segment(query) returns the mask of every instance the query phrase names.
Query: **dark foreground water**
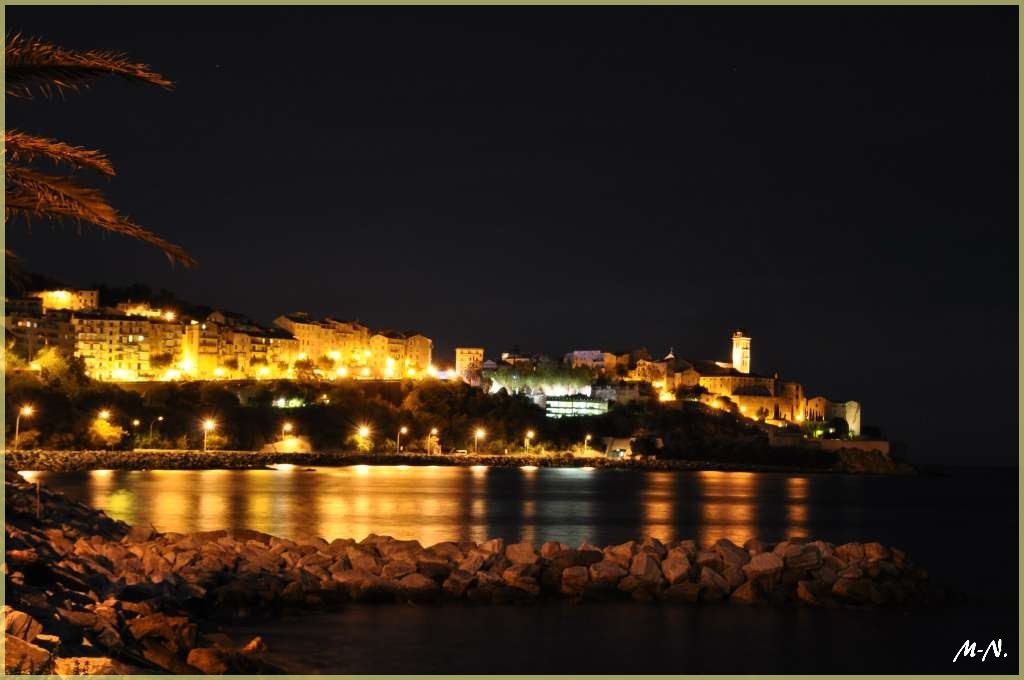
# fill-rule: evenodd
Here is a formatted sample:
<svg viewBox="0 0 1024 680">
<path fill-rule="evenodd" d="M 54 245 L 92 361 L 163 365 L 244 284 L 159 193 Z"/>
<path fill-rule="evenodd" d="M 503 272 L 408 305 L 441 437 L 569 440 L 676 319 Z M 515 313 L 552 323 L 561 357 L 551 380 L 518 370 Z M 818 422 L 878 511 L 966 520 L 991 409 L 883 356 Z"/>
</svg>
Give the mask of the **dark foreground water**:
<svg viewBox="0 0 1024 680">
<path fill-rule="evenodd" d="M 99 471 L 88 473 L 35 473 L 28 475 L 130 523 L 149 523 L 166 532 L 246 527 L 284 536 L 362 537 L 371 532 L 430 543 L 451 539 L 558 540 L 575 545 L 584 540 L 600 545 L 651 535 L 663 539 L 694 538 L 704 544 L 726 536 L 738 543 L 755 536 L 771 542 L 800 535 L 832 541 L 874 540 L 904 548 L 940 582 L 977 596 L 979 602 L 938 612 L 916 613 L 751 609 L 728 606 L 670 607 L 627 603 L 573 606 L 561 602 L 531 607 L 351 607 L 339 614 L 261 623 L 237 634 L 259 633 L 280 649 L 291 650 L 322 672 L 365 673 L 671 673 L 1018 672 L 1018 500 L 1016 472 L 967 471 L 945 478 L 903 478 L 757 473 L 608 471 L 563 469 L 352 466 L 339 468 L 232 471 Z M 951 661 L 966 638 L 982 647 L 1000 637 L 1006 657 Z"/>
</svg>

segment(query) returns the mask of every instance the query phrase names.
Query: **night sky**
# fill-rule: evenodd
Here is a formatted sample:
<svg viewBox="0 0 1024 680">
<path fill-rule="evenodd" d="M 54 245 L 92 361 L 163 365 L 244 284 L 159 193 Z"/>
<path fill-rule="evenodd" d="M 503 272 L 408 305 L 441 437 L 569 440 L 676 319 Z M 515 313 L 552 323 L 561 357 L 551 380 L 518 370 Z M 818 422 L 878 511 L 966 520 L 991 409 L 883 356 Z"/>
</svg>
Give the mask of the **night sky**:
<svg viewBox="0 0 1024 680">
<path fill-rule="evenodd" d="M 513 347 L 536 352 L 647 347 L 652 353 L 729 360 L 731 331 L 743 326 L 753 338 L 752 369 L 803 381 L 809 394 L 862 401 L 865 421 L 910 444 L 916 462 L 1015 463 L 1017 422 L 1017 7 L 879 8 L 130 8 L 6 7 L 7 27 L 73 47 L 124 50 L 176 82 L 173 93 L 110 80 L 64 100 L 7 103 L 7 125 L 108 152 L 119 176 L 99 182 L 116 206 L 146 227 L 186 247 L 201 263 L 197 270 L 174 268 L 152 247 L 90 229 L 8 226 L 7 243 L 32 269 L 78 285 L 143 283 L 265 321 L 294 310 L 361 320 L 372 328 L 418 329 L 435 340 L 436 362 L 448 364 L 455 345 L 485 346 L 492 357 Z"/>
</svg>

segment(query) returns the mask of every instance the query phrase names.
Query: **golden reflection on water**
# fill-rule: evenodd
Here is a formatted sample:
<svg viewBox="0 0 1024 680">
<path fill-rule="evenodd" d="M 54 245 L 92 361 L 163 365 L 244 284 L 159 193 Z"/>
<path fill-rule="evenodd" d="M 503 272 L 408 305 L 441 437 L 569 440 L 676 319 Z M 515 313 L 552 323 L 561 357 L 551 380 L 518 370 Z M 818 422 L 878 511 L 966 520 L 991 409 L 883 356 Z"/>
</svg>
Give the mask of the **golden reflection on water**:
<svg viewBox="0 0 1024 680">
<path fill-rule="evenodd" d="M 788 522 L 787 537 L 807 537 L 807 528 L 809 512 L 809 480 L 805 477 L 786 477 L 787 505 L 787 518 Z"/>
<path fill-rule="evenodd" d="M 758 516 L 758 476 L 753 473 L 737 472 L 703 471 L 696 474 L 701 512 L 696 539 L 700 545 L 709 545 L 722 538 L 727 538 L 740 545 L 755 535 Z"/>
<path fill-rule="evenodd" d="M 651 472 L 646 475 L 646 485 L 641 494 L 641 501 L 643 513 L 643 522 L 642 533 L 644 537 L 654 537 L 664 542 L 675 539 L 674 516 L 674 508 L 678 500 L 675 485 L 677 476 L 672 473 L 664 472 Z"/>
<path fill-rule="evenodd" d="M 682 474 L 669 472 L 622 473 L 577 469 L 492 469 L 485 466 L 459 467 L 356 466 L 309 471 L 295 467 L 242 471 L 98 471 L 65 477 L 82 500 L 129 524 L 151 524 L 161 531 L 197 531 L 244 527 L 297 539 L 312 536 L 362 538 L 371 533 L 418 540 L 425 545 L 448 540 L 482 541 L 499 535 L 509 540 L 577 542 L 622 539 L 620 535 L 651 536 L 667 541 L 692 537 L 704 546 L 724 537 L 740 544 L 767 529 L 776 537 L 808 535 L 812 519 L 811 479 L 805 476 L 709 471 Z M 25 473 L 25 478 L 50 483 L 51 473 Z"/>
</svg>

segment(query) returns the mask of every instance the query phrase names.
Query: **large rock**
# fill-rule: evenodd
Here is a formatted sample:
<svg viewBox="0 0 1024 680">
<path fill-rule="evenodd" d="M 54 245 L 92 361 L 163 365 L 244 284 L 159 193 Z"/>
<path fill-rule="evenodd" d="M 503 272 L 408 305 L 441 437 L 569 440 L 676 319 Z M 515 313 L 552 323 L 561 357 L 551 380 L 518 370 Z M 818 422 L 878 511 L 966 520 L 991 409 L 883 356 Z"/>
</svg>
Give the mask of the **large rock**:
<svg viewBox="0 0 1024 680">
<path fill-rule="evenodd" d="M 891 558 L 891 554 L 890 550 L 880 543 L 876 542 L 866 543 L 863 547 L 866 560 L 888 560 Z"/>
<path fill-rule="evenodd" d="M 613 587 L 617 586 L 620 580 L 628 574 L 627 570 L 615 561 L 606 559 L 589 566 L 589 573 L 591 581 L 597 585 Z"/>
<path fill-rule="evenodd" d="M 712 569 L 708 567 L 702 567 L 700 575 L 700 587 L 701 595 L 704 600 L 719 600 L 729 595 L 729 584 L 722 576 Z"/>
<path fill-rule="evenodd" d="M 573 566 L 563 570 L 561 581 L 561 593 L 568 595 L 578 595 L 582 593 L 586 587 L 589 579 L 588 572 L 588 568 L 584 566 Z"/>
<path fill-rule="evenodd" d="M 352 546 L 346 547 L 346 556 L 353 569 L 361 570 L 372 573 L 376 575 L 380 575 L 382 567 L 381 560 L 368 550 L 362 547 Z"/>
<path fill-rule="evenodd" d="M 646 551 L 635 554 L 630 567 L 630 574 L 647 583 L 656 585 L 661 581 L 663 576 L 660 564 L 657 557 Z"/>
<path fill-rule="evenodd" d="M 522 564 L 531 565 L 537 563 L 539 558 L 532 543 L 526 542 L 522 542 L 508 545 L 505 549 L 505 556 L 513 565 Z"/>
<path fill-rule="evenodd" d="M 13 675 L 32 674 L 39 674 L 48 672 L 51 664 L 51 653 L 45 649 L 30 643 L 16 636 L 5 634 L 5 662 L 4 666 L 5 674 Z"/>
<path fill-rule="evenodd" d="M 532 596 L 540 593 L 540 586 L 535 576 L 537 573 L 537 569 L 534 565 L 516 564 L 504 570 L 502 574 L 502 578 L 507 585 Z"/>
<path fill-rule="evenodd" d="M 386 560 L 393 559 L 402 556 L 406 556 L 410 561 L 423 550 L 421 544 L 415 540 L 395 540 L 383 543 L 377 546 L 378 553 Z"/>
<path fill-rule="evenodd" d="M 550 560 L 559 552 L 564 549 L 568 549 L 569 546 L 555 541 L 548 541 L 543 543 L 540 550 L 540 557 L 545 560 Z"/>
<path fill-rule="evenodd" d="M 140 641 L 148 638 L 161 639 L 172 652 L 185 651 L 192 649 L 196 646 L 198 634 L 198 626 L 186 617 L 170 616 L 163 614 L 152 614 L 152 615 L 136 617 L 128 622 L 128 627 L 133 637 Z"/>
<path fill-rule="evenodd" d="M 703 568 L 709 568 L 720 573 L 724 568 L 724 563 L 720 553 L 712 550 L 700 550 L 696 553 L 695 560 L 697 566 Z"/>
<path fill-rule="evenodd" d="M 502 553 L 505 543 L 503 538 L 495 538 L 484 542 L 485 543 L 480 544 L 479 549 L 485 553 L 492 554 Z"/>
<path fill-rule="evenodd" d="M 436 582 L 432 579 L 418 573 L 411 573 L 401 578 L 398 582 L 399 590 L 402 596 L 409 600 L 416 601 L 433 600 L 438 596 L 440 589 Z"/>
<path fill-rule="evenodd" d="M 727 568 L 731 567 L 740 568 L 751 560 L 750 556 L 748 552 L 733 543 L 729 539 L 723 538 L 715 542 L 712 550 L 721 556 L 723 564 L 723 568 Z"/>
<path fill-rule="evenodd" d="M 766 591 L 770 591 L 778 584 L 784 565 L 783 560 L 772 552 L 764 552 L 753 556 L 749 562 L 742 567 L 749 581 L 755 582 Z"/>
<path fill-rule="evenodd" d="M 661 564 L 661 569 L 663 574 L 669 585 L 673 585 L 681 582 L 687 580 L 691 566 L 689 560 L 682 551 L 671 553 Z"/>
<path fill-rule="evenodd" d="M 757 588 L 753 582 L 748 581 L 733 590 L 729 598 L 730 602 L 748 605 L 756 603 L 760 601 L 760 594 Z"/>
<path fill-rule="evenodd" d="M 752 557 L 758 554 L 770 551 L 769 545 L 760 540 L 755 538 L 751 538 L 746 541 L 743 546 L 750 556 Z"/>
<path fill-rule="evenodd" d="M 446 596 L 455 599 L 463 597 L 467 590 L 474 580 L 474 575 L 461 570 L 455 570 L 447 577 L 442 586 L 443 591 Z"/>
<path fill-rule="evenodd" d="M 424 552 L 417 556 L 416 566 L 416 570 L 423 575 L 441 582 L 453 571 L 453 564 L 447 559 L 429 552 Z"/>
<path fill-rule="evenodd" d="M 487 564 L 489 557 L 480 551 L 472 550 L 468 556 L 457 565 L 457 570 L 472 575 L 476 573 Z"/>
<path fill-rule="evenodd" d="M 628 541 L 628 542 L 614 546 L 605 547 L 604 551 L 605 557 L 619 564 L 625 568 L 630 568 L 633 557 L 638 551 L 638 547 L 636 541 Z"/>
<path fill-rule="evenodd" d="M 461 550 L 459 546 L 453 542 L 441 542 L 427 548 L 427 552 L 445 560 L 457 563 L 462 561 L 466 556 L 465 552 Z"/>
<path fill-rule="evenodd" d="M 640 545 L 639 550 L 649 552 L 654 555 L 660 560 L 664 558 L 667 553 L 667 549 L 661 541 L 653 537 L 647 537 Z"/>
<path fill-rule="evenodd" d="M 405 576 L 413 573 L 417 571 L 417 564 L 403 558 L 386 562 L 381 569 L 381 577 L 385 579 L 400 579 Z"/>
<path fill-rule="evenodd" d="M 227 650 L 215 647 L 199 647 L 191 650 L 188 655 L 187 659 L 187 663 L 206 674 L 217 675 L 227 674 L 231 669 L 232 654 Z"/>
<path fill-rule="evenodd" d="M 800 571 L 805 571 L 819 568 L 822 563 L 821 556 L 817 547 L 808 544 L 803 546 L 793 545 L 787 551 L 785 557 L 785 568 Z"/>
<path fill-rule="evenodd" d="M 5 630 L 6 634 L 15 636 L 27 642 L 31 642 L 42 632 L 43 628 L 42 624 L 28 614 L 14 609 L 12 607 L 5 605 Z"/>
<path fill-rule="evenodd" d="M 144 674 L 148 672 L 144 669 L 124 663 L 117 660 L 105 657 L 65 657 L 53 659 L 53 673 L 60 677 L 87 675 L 118 676 Z"/>
<path fill-rule="evenodd" d="M 834 554 L 848 564 L 857 563 L 862 562 L 865 558 L 865 550 L 864 546 L 858 543 L 852 542 L 835 547 Z"/>
</svg>

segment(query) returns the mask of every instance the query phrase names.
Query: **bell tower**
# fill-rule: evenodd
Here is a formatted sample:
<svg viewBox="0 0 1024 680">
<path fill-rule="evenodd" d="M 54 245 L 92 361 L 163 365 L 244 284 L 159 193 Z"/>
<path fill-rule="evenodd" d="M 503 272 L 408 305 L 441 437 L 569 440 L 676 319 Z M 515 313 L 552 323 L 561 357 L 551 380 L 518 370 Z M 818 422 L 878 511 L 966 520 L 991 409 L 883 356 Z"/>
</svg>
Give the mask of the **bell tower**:
<svg viewBox="0 0 1024 680">
<path fill-rule="evenodd" d="M 748 374 L 750 370 L 751 337 L 745 335 L 743 329 L 737 329 L 732 336 L 732 363 L 734 368 L 741 373 Z"/>
</svg>

